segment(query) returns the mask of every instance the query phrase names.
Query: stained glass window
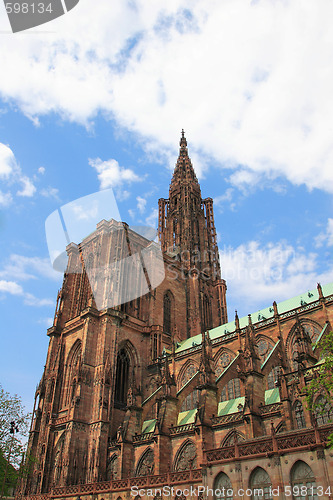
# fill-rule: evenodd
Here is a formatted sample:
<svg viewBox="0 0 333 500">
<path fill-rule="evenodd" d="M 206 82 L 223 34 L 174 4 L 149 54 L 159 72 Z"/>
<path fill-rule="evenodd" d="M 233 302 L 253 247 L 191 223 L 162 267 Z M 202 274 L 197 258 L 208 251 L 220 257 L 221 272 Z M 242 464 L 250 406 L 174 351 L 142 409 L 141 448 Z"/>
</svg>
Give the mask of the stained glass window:
<svg viewBox="0 0 333 500">
<path fill-rule="evenodd" d="M 269 476 L 265 470 L 259 467 L 252 472 L 250 480 L 250 487 L 252 491 L 252 500 L 260 500 L 265 499 L 269 500 L 273 498 L 272 497 L 271 488 L 272 484 Z"/>
<path fill-rule="evenodd" d="M 316 484 L 314 475 L 311 468 L 303 461 L 299 461 L 294 464 L 291 473 L 291 482 L 293 489 L 293 500 L 317 500 L 316 489 Z"/>
<path fill-rule="evenodd" d="M 215 500 L 233 500 L 233 492 L 232 485 L 230 479 L 226 474 L 222 472 L 217 477 L 215 481 L 214 488 L 215 493 L 216 491 Z"/>
</svg>

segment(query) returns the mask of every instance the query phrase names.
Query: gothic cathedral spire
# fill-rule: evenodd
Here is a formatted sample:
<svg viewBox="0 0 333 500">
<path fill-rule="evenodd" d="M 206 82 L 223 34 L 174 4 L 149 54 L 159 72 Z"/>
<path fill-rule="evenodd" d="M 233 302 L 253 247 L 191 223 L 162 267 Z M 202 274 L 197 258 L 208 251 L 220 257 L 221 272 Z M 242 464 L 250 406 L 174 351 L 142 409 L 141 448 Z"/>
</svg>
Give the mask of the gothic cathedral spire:
<svg viewBox="0 0 333 500">
<path fill-rule="evenodd" d="M 203 328 L 211 328 L 227 322 L 226 301 L 225 296 L 226 284 L 221 278 L 221 273 L 213 211 L 213 200 L 209 198 L 203 199 L 201 195 L 201 189 L 189 155 L 184 130 L 182 130 L 179 153 L 169 190 L 169 199 L 159 199 L 159 235 L 163 252 L 179 261 L 184 272 L 185 279 L 188 280 L 188 299 L 189 307 L 192 311 L 191 323 L 197 323 L 197 328 L 191 330 L 191 336 L 195 332 L 200 333 Z M 216 299 L 218 304 L 219 319 L 213 319 L 210 311 Z"/>
</svg>

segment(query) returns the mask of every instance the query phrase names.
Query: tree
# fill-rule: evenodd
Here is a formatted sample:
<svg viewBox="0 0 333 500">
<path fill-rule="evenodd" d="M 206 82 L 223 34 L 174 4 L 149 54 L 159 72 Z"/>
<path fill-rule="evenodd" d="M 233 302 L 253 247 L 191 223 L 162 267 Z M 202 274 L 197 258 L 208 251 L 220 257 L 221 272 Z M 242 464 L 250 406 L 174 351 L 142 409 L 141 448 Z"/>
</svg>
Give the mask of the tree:
<svg viewBox="0 0 333 500">
<path fill-rule="evenodd" d="M 329 408 L 329 421 L 332 422 L 333 393 L 333 332 L 329 332 L 318 342 L 317 349 L 321 354 L 321 363 L 316 366 L 313 370 L 313 376 L 311 381 L 307 388 L 307 398 L 308 406 L 316 416 L 324 415 L 326 416 Z M 330 446 L 333 447 L 333 433 L 329 439 Z"/>
<path fill-rule="evenodd" d="M 27 413 L 23 405 L 20 397 L 16 395 L 13 396 L 4 390 L 0 383 L 0 492 L 2 490 L 5 474 L 6 476 L 6 483 L 4 491 L 5 495 L 9 488 L 15 486 L 18 476 L 18 468 L 21 462 L 26 446 L 26 439 L 28 432 L 31 415 Z M 8 465 L 8 458 L 10 462 Z"/>
</svg>

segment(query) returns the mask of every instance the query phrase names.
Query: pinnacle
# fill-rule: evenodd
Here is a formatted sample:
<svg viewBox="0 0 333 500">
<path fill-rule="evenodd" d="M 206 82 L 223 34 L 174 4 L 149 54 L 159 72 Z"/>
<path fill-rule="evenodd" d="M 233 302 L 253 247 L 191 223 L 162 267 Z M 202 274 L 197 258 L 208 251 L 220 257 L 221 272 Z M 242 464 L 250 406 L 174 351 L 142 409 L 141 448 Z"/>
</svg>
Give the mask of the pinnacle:
<svg viewBox="0 0 333 500">
<path fill-rule="evenodd" d="M 181 134 L 180 145 L 181 149 L 186 148 L 187 146 L 187 141 L 186 141 L 184 129 L 182 129 Z"/>
<path fill-rule="evenodd" d="M 181 134 L 179 155 L 177 161 L 172 180 L 171 185 L 173 185 L 177 182 L 186 180 L 191 183 L 198 187 L 199 186 L 197 178 L 190 159 L 189 154 L 188 156 L 187 141 L 185 135 L 184 129 L 182 129 Z"/>
</svg>

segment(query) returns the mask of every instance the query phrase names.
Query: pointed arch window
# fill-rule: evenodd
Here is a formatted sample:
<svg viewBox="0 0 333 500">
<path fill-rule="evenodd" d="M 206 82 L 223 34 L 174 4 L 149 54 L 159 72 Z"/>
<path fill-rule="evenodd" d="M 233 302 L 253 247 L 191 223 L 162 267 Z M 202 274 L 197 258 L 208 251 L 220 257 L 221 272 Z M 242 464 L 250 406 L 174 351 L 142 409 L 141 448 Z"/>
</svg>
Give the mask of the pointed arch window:
<svg viewBox="0 0 333 500">
<path fill-rule="evenodd" d="M 175 462 L 174 470 L 178 472 L 179 471 L 183 471 L 197 468 L 197 455 L 196 448 L 195 444 L 191 441 L 187 441 L 182 447 L 179 452 Z"/>
<path fill-rule="evenodd" d="M 316 489 L 316 484 L 314 475 L 312 470 L 309 465 L 302 461 L 297 461 L 294 465 L 291 471 L 291 483 L 293 490 L 293 500 L 317 500 Z M 307 490 L 305 495 L 302 491 L 303 486 L 303 491 Z"/>
<path fill-rule="evenodd" d="M 233 500 L 233 492 L 232 485 L 230 479 L 226 473 L 222 472 L 216 477 L 214 485 L 215 499 L 216 500 Z"/>
<path fill-rule="evenodd" d="M 294 406 L 294 410 L 295 414 L 296 425 L 298 429 L 301 429 L 306 427 L 306 423 L 305 419 L 304 412 L 302 404 L 299 400 L 297 400 Z"/>
<path fill-rule="evenodd" d="M 277 366 L 273 368 L 268 375 L 267 380 L 267 389 L 273 389 L 276 387 L 275 382 L 278 380 L 281 369 L 281 367 L 279 366 Z"/>
<path fill-rule="evenodd" d="M 163 301 L 163 332 L 171 334 L 172 332 L 173 327 L 172 314 L 172 302 L 173 304 L 172 296 L 170 291 L 169 291 L 165 293 Z"/>
<path fill-rule="evenodd" d="M 154 473 L 154 454 L 153 450 L 150 448 L 146 450 L 140 459 L 137 468 L 136 472 L 136 476 L 142 476 L 153 475 Z"/>
<path fill-rule="evenodd" d="M 270 500 L 273 498 L 271 492 L 271 488 L 272 484 L 269 476 L 265 470 L 258 466 L 252 473 L 250 479 L 250 488 L 252 491 L 252 500 L 264 500 L 262 499 Z"/>
<path fill-rule="evenodd" d="M 114 479 L 117 479 L 118 475 L 118 456 L 114 454 L 108 461 L 107 466 L 107 481 Z"/>
<path fill-rule="evenodd" d="M 314 407 L 315 408 L 314 412 L 316 419 L 318 425 L 324 425 L 333 421 L 333 408 L 329 403 L 326 398 L 322 395 L 318 396 L 315 402 Z"/>
<path fill-rule="evenodd" d="M 179 382 L 179 389 L 181 389 L 194 375 L 198 372 L 198 368 L 192 363 L 190 363 L 187 367 L 185 371 L 183 373 Z"/>
<path fill-rule="evenodd" d="M 62 472 L 63 460 L 63 451 L 64 447 L 65 435 L 63 434 L 59 439 L 54 451 L 53 472 L 53 482 L 58 485 L 62 484 L 61 483 Z"/>
<path fill-rule="evenodd" d="M 224 351 L 220 355 L 217 360 L 215 366 L 215 373 L 217 377 L 223 372 L 225 368 L 229 365 L 231 361 L 234 357 L 234 355 L 232 355 L 228 352 Z"/>
<path fill-rule="evenodd" d="M 81 341 L 77 341 L 74 345 L 69 355 L 68 354 L 67 370 L 64 395 L 64 405 L 69 405 L 72 400 L 75 396 L 76 392 L 77 378 L 79 374 L 81 358 Z"/>
<path fill-rule="evenodd" d="M 128 355 L 125 349 L 121 349 L 117 356 L 116 378 L 115 391 L 115 403 L 118 407 L 122 407 L 126 406 L 127 399 L 127 395 L 129 384 L 129 376 L 130 360 Z"/>
<path fill-rule="evenodd" d="M 221 447 L 227 446 L 231 446 L 235 444 L 235 441 L 237 441 L 237 443 L 245 441 L 245 437 L 243 433 L 236 431 L 238 432 L 231 431 L 226 437 L 221 444 Z"/>
<path fill-rule="evenodd" d="M 226 401 L 232 399 L 237 399 L 235 398 L 241 397 L 241 391 L 240 380 L 239 378 L 235 378 L 231 380 L 227 383 L 227 385 L 222 389 L 221 396 L 221 402 Z"/>
<path fill-rule="evenodd" d="M 200 393 L 198 389 L 195 389 L 186 397 L 182 404 L 181 408 L 181 412 L 192 410 L 196 408 L 199 400 L 199 395 Z"/>
</svg>

